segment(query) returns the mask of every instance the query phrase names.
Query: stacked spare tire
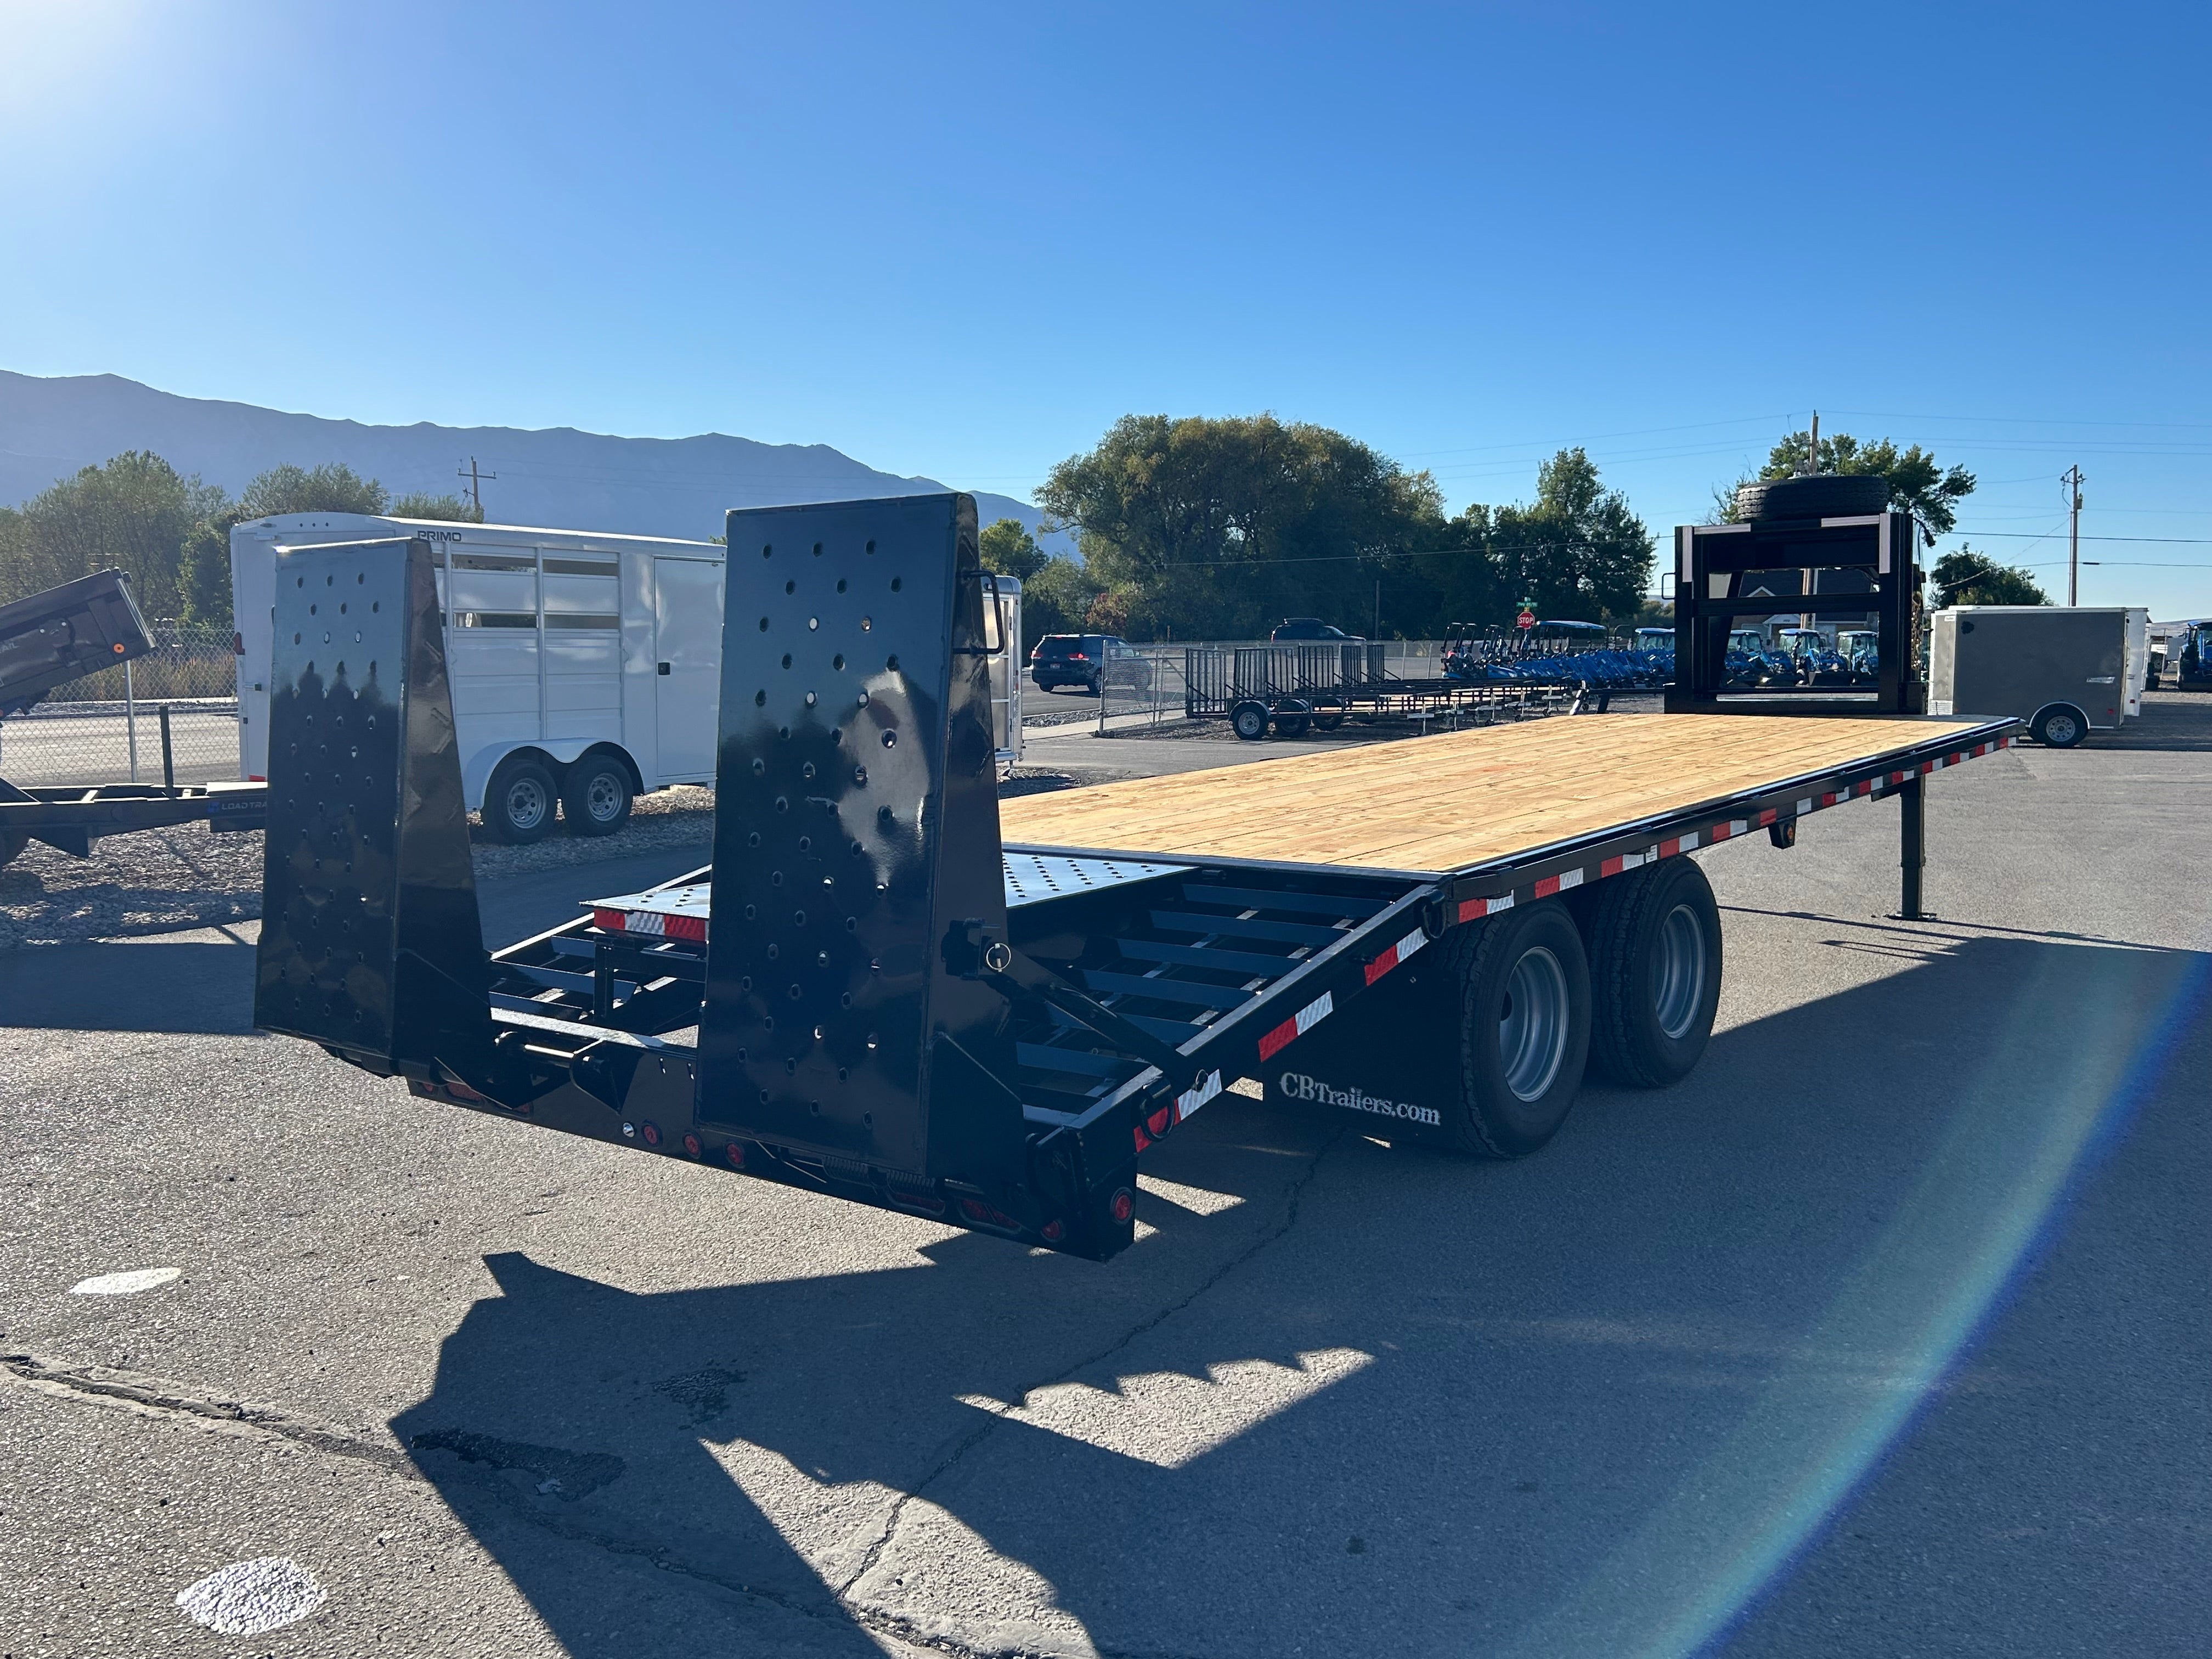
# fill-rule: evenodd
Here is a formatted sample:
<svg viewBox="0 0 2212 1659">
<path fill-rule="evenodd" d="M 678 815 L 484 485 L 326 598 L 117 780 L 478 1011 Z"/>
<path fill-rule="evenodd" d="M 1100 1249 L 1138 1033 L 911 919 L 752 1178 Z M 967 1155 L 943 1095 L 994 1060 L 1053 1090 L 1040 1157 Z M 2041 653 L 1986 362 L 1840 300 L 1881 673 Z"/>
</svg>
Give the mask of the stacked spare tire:
<svg viewBox="0 0 2212 1659">
<path fill-rule="evenodd" d="M 1882 513 L 1889 507 L 1888 482 L 1880 476 L 1815 474 L 1758 482 L 1740 486 L 1736 493 L 1737 518 L 1745 522 L 1861 516 Z"/>
</svg>

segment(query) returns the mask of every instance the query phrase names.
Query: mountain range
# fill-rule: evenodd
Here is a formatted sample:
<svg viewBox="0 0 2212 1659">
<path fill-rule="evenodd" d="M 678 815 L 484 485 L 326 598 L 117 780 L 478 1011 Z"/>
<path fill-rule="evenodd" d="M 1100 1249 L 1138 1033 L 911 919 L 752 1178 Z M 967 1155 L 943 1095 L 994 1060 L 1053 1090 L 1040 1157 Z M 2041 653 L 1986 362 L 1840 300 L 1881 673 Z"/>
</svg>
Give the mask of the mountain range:
<svg viewBox="0 0 2212 1659">
<path fill-rule="evenodd" d="M 59 479 L 128 450 L 152 450 L 182 472 L 238 494 L 255 476 L 276 465 L 341 462 L 399 495 L 466 493 L 470 459 L 486 474 L 482 500 L 490 522 L 706 539 L 720 533 L 727 508 L 926 492 L 949 487 L 932 479 L 881 472 L 827 445 L 774 445 L 716 433 L 671 440 L 616 436 L 564 428 L 380 426 L 173 394 L 112 374 L 46 378 L 0 370 L 0 503 L 18 504 Z M 975 492 L 982 523 L 1012 516 L 1035 532 L 1040 514 L 1030 504 L 1005 495 Z"/>
</svg>

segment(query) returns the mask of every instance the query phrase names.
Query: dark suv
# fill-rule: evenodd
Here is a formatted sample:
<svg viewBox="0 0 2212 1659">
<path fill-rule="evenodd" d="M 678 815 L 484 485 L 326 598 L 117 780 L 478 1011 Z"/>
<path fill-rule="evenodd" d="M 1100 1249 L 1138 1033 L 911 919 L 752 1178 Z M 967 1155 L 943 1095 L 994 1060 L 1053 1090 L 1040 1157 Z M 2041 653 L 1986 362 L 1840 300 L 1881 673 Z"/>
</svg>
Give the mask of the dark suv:
<svg viewBox="0 0 2212 1659">
<path fill-rule="evenodd" d="M 1350 635 L 1339 629 L 1314 617 L 1294 617 L 1286 619 L 1272 631 L 1272 642 L 1309 641 L 1350 641 L 1358 640 L 1361 636 Z"/>
<path fill-rule="evenodd" d="M 1040 689 L 1048 691 L 1066 685 L 1081 686 L 1096 696 L 1105 684 L 1140 691 L 1149 689 L 1152 670 L 1140 654 L 1125 641 L 1115 636 L 1059 635 L 1044 636 L 1032 650 L 1030 662 L 1032 678 Z"/>
</svg>

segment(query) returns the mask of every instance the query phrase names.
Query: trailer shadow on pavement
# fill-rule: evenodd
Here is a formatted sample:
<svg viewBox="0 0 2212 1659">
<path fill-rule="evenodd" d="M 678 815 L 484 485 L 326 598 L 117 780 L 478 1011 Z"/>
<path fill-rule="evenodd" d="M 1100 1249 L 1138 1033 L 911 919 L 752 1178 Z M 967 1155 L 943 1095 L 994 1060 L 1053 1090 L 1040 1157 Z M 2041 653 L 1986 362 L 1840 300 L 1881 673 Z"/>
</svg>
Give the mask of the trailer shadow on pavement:
<svg viewBox="0 0 2212 1659">
<path fill-rule="evenodd" d="M 1161 1150 L 1140 1214 L 1153 1233 L 1103 1267 L 959 1234 L 927 1244 L 914 1265 L 638 1294 L 507 1254 L 488 1258 L 499 1285 L 446 1340 L 432 1392 L 392 1425 L 421 1469 L 572 1655 L 631 1659 L 665 1620 L 615 1563 L 651 1559 L 699 1632 L 758 1598 L 813 1615 L 823 1652 L 878 1653 L 878 1638 L 941 1643 L 955 1652 L 1595 1654 L 1837 1650 L 1850 1615 L 1807 1607 L 1878 1531 L 1884 1613 L 1952 1653 L 2154 1650 L 2194 1627 L 2202 1546 L 2160 1516 L 2195 1510 L 2189 1460 L 2147 1467 L 2140 1450 L 2212 1374 L 2195 1310 L 2205 1231 L 2204 1116 L 2182 1081 L 2212 1074 L 2203 1001 L 2212 957 L 1926 929 L 1883 945 L 1911 958 L 1881 978 L 1722 1033 L 1689 1083 L 1656 1095 L 1592 1090 L 1558 1141 L 1534 1159 L 1488 1165 L 1382 1144 L 1364 1121 L 1284 1117 L 1227 1096 Z M 2023 1266 L 2057 1249 L 2091 1253 L 2064 1304 L 2035 1292 Z M 2124 1208 L 2100 1196 L 2104 1159 L 2151 1159 Z M 2068 1591 L 2109 1571 L 2141 1587 L 2129 1607 Z M 845 1214 L 824 1200 L 819 1237 L 763 1273 L 830 1249 Z M 610 1551 L 605 1576 L 577 1571 L 577 1540 Z M 1956 1622 L 1960 1581 L 1974 1579 L 1974 1624 Z M 1940 1549 L 1943 1575 L 1905 1566 Z"/>
</svg>

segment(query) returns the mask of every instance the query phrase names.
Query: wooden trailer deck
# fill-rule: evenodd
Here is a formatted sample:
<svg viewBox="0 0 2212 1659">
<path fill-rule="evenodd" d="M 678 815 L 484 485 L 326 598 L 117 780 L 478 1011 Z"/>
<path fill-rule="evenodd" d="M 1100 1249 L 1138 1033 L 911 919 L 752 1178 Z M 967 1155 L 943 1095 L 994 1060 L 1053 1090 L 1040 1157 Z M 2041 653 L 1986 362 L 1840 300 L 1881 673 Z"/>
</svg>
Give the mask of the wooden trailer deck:
<svg viewBox="0 0 2212 1659">
<path fill-rule="evenodd" d="M 1565 717 L 1128 781 L 1001 802 L 1001 839 L 1007 847 L 1136 855 L 1181 861 L 1206 859 L 1361 868 L 1424 875 L 1445 875 L 1591 834 L 1858 765 L 1989 727 L 1989 721 L 1723 714 L 1622 714 Z"/>
</svg>

